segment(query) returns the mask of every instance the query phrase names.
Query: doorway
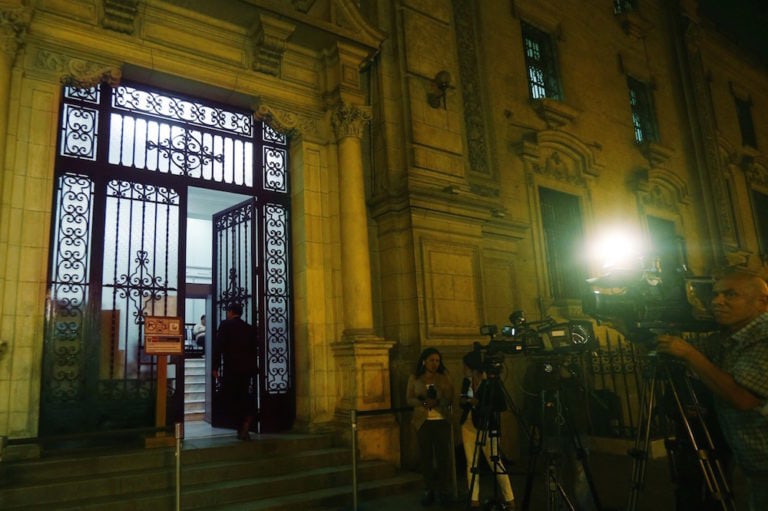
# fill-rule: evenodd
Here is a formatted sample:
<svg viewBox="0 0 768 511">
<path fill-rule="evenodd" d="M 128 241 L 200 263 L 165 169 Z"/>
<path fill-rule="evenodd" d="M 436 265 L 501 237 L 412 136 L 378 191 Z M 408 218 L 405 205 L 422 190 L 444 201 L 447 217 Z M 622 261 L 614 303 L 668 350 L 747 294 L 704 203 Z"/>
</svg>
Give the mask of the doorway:
<svg viewBox="0 0 768 511">
<path fill-rule="evenodd" d="M 253 204 L 253 244 L 239 251 L 253 261 L 241 270 L 251 278 L 248 290 L 259 325 L 261 351 L 258 401 L 261 413 L 260 432 L 290 429 L 295 416 L 291 309 L 287 137 L 254 120 L 253 113 L 125 81 L 116 87 L 105 84 L 90 88 L 63 87 L 52 224 L 49 282 L 41 383 L 40 436 L 151 427 L 154 423 L 154 402 L 156 394 L 156 356 L 147 356 L 143 349 L 143 324 L 145 315 L 181 316 L 186 324 L 196 322 L 204 309 L 207 318 L 215 318 L 231 297 L 215 287 L 214 215 L 246 200 Z M 172 356 L 169 361 L 167 425 L 183 419 L 186 356 Z M 214 343 L 215 321 L 208 321 L 204 352 Z"/>
</svg>

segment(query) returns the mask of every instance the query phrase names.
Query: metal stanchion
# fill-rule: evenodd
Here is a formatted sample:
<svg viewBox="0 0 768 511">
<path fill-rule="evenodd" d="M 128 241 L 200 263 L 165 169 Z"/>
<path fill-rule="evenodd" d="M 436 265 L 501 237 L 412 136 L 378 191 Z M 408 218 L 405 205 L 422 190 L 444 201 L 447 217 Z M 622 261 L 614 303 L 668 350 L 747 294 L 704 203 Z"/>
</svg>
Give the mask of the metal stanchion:
<svg viewBox="0 0 768 511">
<path fill-rule="evenodd" d="M 176 508 L 175 506 L 176 511 L 181 511 L 181 451 L 183 435 L 183 423 L 177 422 L 175 425 L 175 472 Z"/>
<path fill-rule="evenodd" d="M 448 418 L 450 426 L 450 437 L 449 448 L 452 478 L 451 482 L 452 486 L 452 495 L 454 502 L 458 500 L 458 488 L 456 466 L 454 436 L 454 432 L 453 409 L 452 405 L 449 405 L 449 416 Z"/>
<path fill-rule="evenodd" d="M 351 428 L 352 462 L 352 474 L 353 496 L 353 511 L 358 511 L 358 491 L 357 468 L 357 412 L 353 409 L 351 412 Z"/>
</svg>

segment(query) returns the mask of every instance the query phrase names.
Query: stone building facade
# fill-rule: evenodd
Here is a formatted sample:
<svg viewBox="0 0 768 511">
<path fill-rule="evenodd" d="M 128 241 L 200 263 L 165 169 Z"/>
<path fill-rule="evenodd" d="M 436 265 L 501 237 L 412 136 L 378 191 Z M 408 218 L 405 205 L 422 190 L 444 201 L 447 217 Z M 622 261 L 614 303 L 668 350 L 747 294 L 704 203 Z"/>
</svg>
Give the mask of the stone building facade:
<svg viewBox="0 0 768 511">
<path fill-rule="evenodd" d="M 587 259 L 587 243 L 612 227 L 634 232 L 666 262 L 685 263 L 694 274 L 707 275 L 728 265 L 764 272 L 768 241 L 768 76 L 764 62 L 734 45 L 699 14 L 695 0 L 669 1 L 404 0 L 371 2 L 347 0 L 69 0 L 4 0 L 0 6 L 0 434 L 17 440 L 38 436 L 45 328 L 48 303 L 54 173 L 63 85 L 85 87 L 128 80 L 252 111 L 255 118 L 288 137 L 291 210 L 292 346 L 295 368 L 295 430 L 347 432 L 351 412 L 402 407 L 408 374 L 424 346 L 439 347 L 459 385 L 461 356 L 480 340 L 480 325 L 505 322 L 511 310 L 525 310 L 529 318 L 587 319 L 578 296 L 584 279 L 602 272 L 598 261 Z M 362 456 L 413 461 L 413 439 L 398 413 L 360 417 Z M 508 357 L 506 383 L 513 397 L 521 397 L 522 360 Z M 685 258 L 667 247 L 683 239 Z"/>
</svg>

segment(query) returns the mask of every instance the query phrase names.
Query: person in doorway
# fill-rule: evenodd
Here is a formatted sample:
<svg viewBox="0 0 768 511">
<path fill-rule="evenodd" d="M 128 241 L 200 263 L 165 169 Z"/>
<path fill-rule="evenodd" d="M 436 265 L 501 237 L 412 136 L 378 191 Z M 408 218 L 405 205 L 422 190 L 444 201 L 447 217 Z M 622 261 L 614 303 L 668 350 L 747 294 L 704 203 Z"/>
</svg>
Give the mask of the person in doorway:
<svg viewBox="0 0 768 511">
<path fill-rule="evenodd" d="M 717 279 L 713 287 L 712 310 L 715 320 L 723 329 L 700 343 L 690 343 L 676 335 L 658 335 L 657 340 L 657 351 L 682 359 L 687 366 L 713 394 L 715 411 L 724 435 L 735 461 L 745 474 L 749 485 L 749 510 L 756 511 L 768 509 L 768 285 L 765 280 L 755 275 L 731 272 Z"/>
<path fill-rule="evenodd" d="M 426 348 L 419 357 L 413 374 L 409 377 L 406 394 L 406 402 L 414 408 L 412 421 L 412 425 L 416 429 L 425 491 L 421 502 L 422 506 L 430 506 L 437 498 L 444 506 L 450 502 L 449 491 L 451 484 L 451 459 L 450 455 L 453 444 L 450 421 L 451 405 L 454 399 L 454 388 L 439 351 L 434 348 Z"/>
<path fill-rule="evenodd" d="M 486 375 L 482 368 L 482 353 L 474 349 L 463 357 L 465 376 L 461 388 L 460 405 L 463 410 L 461 418 L 461 433 L 464 451 L 467 462 L 467 483 L 470 490 L 470 509 L 480 509 L 479 495 L 480 483 L 478 469 L 481 451 L 492 472 L 496 474 L 499 490 L 504 501 L 501 509 L 511 511 L 515 509 L 514 496 L 509 477 L 502 461 L 499 443 L 499 415 L 493 412 L 501 409 L 496 400 L 503 400 L 505 396 L 492 396 Z"/>
<path fill-rule="evenodd" d="M 222 388 L 225 398 L 231 406 L 231 412 L 239 421 L 237 438 L 244 441 L 252 440 L 249 432 L 255 411 L 254 401 L 250 394 L 251 382 L 256 376 L 257 344 L 256 330 L 241 318 L 243 310 L 242 305 L 234 303 L 228 306 L 226 311 L 227 317 L 220 325 L 215 339 L 212 363 L 213 369 L 212 373 L 215 380 L 222 378 Z"/>
<path fill-rule="evenodd" d="M 206 327 L 206 316 L 202 315 L 198 323 L 194 326 L 192 331 L 193 337 L 195 341 L 196 346 L 200 348 L 204 348 L 205 343 Z"/>
</svg>

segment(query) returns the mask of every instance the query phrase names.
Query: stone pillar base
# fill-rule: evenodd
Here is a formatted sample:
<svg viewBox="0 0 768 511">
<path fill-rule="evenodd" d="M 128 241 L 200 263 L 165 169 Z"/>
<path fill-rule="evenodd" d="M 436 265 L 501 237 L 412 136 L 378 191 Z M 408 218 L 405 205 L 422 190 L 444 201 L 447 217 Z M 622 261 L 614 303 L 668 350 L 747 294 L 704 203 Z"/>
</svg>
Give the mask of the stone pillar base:
<svg viewBox="0 0 768 511">
<path fill-rule="evenodd" d="M 334 355 L 337 365 L 337 379 L 339 387 L 339 397 L 334 418 L 343 439 L 351 443 L 352 435 L 351 415 L 353 410 L 364 415 L 357 415 L 357 443 L 359 459 L 383 459 L 400 465 L 400 427 L 391 411 L 391 400 L 389 352 L 394 343 L 366 333 L 351 337 L 347 331 L 344 340 L 333 345 Z M 377 412 L 366 416 L 365 412 Z"/>
<path fill-rule="evenodd" d="M 341 438 L 346 445 L 352 445 L 352 435 L 357 434 L 358 461 L 373 460 L 383 460 L 391 463 L 396 466 L 400 467 L 400 426 L 394 414 L 361 415 L 356 417 L 356 429 L 353 430 L 351 419 L 351 412 L 338 410 L 334 422 L 338 425 Z"/>
</svg>

